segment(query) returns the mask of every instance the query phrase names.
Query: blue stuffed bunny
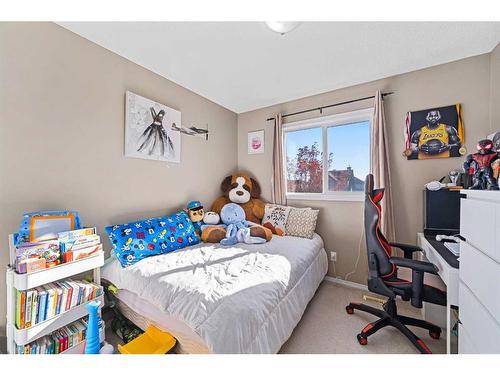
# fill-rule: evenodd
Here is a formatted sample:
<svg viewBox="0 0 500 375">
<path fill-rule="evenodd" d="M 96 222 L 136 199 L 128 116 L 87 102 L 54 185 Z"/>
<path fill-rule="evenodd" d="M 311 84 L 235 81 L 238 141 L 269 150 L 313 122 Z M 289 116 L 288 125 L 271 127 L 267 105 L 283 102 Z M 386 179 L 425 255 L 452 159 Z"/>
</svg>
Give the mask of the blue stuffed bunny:
<svg viewBox="0 0 500 375">
<path fill-rule="evenodd" d="M 228 203 L 221 209 L 221 220 L 226 226 L 226 237 L 220 241 L 221 244 L 227 246 L 233 245 L 239 242 L 250 244 L 258 244 L 266 242 L 265 238 L 252 237 L 250 234 L 249 222 L 245 219 L 245 213 L 243 209 L 240 205 L 233 203 Z"/>
</svg>

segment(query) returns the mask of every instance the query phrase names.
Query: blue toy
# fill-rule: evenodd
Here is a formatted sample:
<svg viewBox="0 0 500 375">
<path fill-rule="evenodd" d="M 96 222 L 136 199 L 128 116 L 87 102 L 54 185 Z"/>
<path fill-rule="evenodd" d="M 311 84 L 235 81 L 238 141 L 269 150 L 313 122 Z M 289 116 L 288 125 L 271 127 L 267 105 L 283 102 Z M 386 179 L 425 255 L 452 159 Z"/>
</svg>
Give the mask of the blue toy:
<svg viewBox="0 0 500 375">
<path fill-rule="evenodd" d="M 87 304 L 87 308 L 89 315 L 87 326 L 86 340 L 85 349 L 85 354 L 99 354 L 100 349 L 99 326 L 99 321 L 98 310 L 101 303 L 100 301 L 93 301 Z"/>
<path fill-rule="evenodd" d="M 224 205 L 221 211 L 221 219 L 226 227 L 226 237 L 220 241 L 221 244 L 227 246 L 233 245 L 239 242 L 250 244 L 258 244 L 266 242 L 265 238 L 252 237 L 250 234 L 249 222 L 245 219 L 245 213 L 243 209 L 240 205 L 233 203 L 229 203 Z"/>
</svg>

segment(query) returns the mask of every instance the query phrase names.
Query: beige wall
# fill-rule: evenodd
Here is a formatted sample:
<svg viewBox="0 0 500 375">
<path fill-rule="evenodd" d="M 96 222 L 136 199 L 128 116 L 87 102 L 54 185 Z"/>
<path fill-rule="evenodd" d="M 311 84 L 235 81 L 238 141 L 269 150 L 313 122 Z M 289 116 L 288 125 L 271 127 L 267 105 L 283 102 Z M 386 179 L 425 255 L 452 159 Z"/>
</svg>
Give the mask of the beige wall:
<svg viewBox="0 0 500 375">
<path fill-rule="evenodd" d="M 443 160 L 407 161 L 401 156 L 404 148 L 403 135 L 405 112 L 462 102 L 463 106 L 467 150 L 474 152 L 476 141 L 490 132 L 490 55 L 486 54 L 418 71 L 273 106 L 238 115 L 238 160 L 239 168 L 253 172 L 262 184 L 264 198 L 270 199 L 270 188 L 272 157 L 272 125 L 264 120 L 279 112 L 286 113 L 306 109 L 373 94 L 378 89 L 396 92 L 385 100 L 394 199 L 397 240 L 414 243 L 416 239 L 416 232 L 422 229 L 422 195 L 423 185 L 427 182 L 439 178 L 452 169 L 461 167 L 463 158 L 452 158 Z M 327 250 L 337 251 L 336 275 L 343 277 L 354 268 L 362 229 L 363 205 L 357 202 L 289 201 L 289 205 L 317 207 L 321 209 L 318 231 L 324 238 Z M 247 131 L 265 129 L 266 143 L 265 155 L 247 155 Z M 349 280 L 365 283 L 367 275 L 366 257 L 363 238 L 361 258 L 357 272 Z M 324 115 L 364 108 L 373 105 L 369 100 L 335 108 L 325 111 Z M 290 121 L 313 117 L 319 114 L 295 116 Z M 334 269 L 330 263 L 329 275 L 334 275 Z"/>
<path fill-rule="evenodd" d="M 491 98 L 490 102 L 491 116 L 491 126 L 494 131 L 500 130 L 500 45 L 499 43 L 492 52 L 490 56 L 491 74 Z"/>
<path fill-rule="evenodd" d="M 190 199 L 199 199 L 210 204 L 219 194 L 219 185 L 224 176 L 235 169 L 237 162 L 236 136 L 237 115 L 232 112 L 54 24 L 48 23 L 10 24 L 0 22 L 0 237 L 1 241 L 0 262 L 3 271 L 8 261 L 7 235 L 17 230 L 23 213 L 37 210 L 56 209 L 78 209 L 85 225 L 96 225 L 102 234 L 104 226 L 169 212 L 180 208 Z M 210 139 L 207 143 L 203 138 L 182 136 L 181 164 L 124 158 L 124 106 L 126 89 L 180 110 L 184 124 L 210 124 Z M 5 279 L 3 275 L 0 279 L 0 327 L 5 325 Z"/>
</svg>

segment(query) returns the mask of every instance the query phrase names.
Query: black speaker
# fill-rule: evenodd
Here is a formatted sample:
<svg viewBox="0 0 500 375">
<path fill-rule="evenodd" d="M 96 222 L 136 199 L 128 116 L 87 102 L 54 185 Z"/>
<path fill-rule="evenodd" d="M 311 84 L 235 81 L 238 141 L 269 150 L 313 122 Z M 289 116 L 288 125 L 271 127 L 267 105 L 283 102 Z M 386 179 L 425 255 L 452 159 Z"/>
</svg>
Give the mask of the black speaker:
<svg viewBox="0 0 500 375">
<path fill-rule="evenodd" d="M 424 233 L 432 235 L 439 234 L 448 234 L 446 235 L 458 234 L 460 229 L 460 203 L 461 195 L 459 191 L 451 191 L 447 189 L 442 189 L 435 191 L 424 189 Z"/>
</svg>

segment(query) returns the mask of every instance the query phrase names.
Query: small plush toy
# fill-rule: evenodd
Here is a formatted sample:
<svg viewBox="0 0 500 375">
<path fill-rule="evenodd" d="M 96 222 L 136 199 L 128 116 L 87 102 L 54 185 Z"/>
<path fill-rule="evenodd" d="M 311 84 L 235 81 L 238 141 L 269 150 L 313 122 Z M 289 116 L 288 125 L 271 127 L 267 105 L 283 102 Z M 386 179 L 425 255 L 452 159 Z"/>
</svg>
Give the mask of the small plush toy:
<svg viewBox="0 0 500 375">
<path fill-rule="evenodd" d="M 203 219 L 203 223 L 207 225 L 215 225 L 219 224 L 220 220 L 220 217 L 218 213 L 211 211 L 209 211 L 205 213 Z"/>
<path fill-rule="evenodd" d="M 190 201 L 187 206 L 188 212 L 189 217 L 192 222 L 194 227 L 197 234 L 200 235 L 202 231 L 201 226 L 203 224 L 204 212 L 203 207 L 200 201 Z"/>
<path fill-rule="evenodd" d="M 221 217 L 222 221 L 226 226 L 226 237 L 220 241 L 221 244 L 227 246 L 233 245 L 239 242 L 243 242 L 249 244 L 258 244 L 266 242 L 265 238 L 253 237 L 250 234 L 249 222 L 245 218 L 245 212 L 242 207 L 234 203 L 228 203 L 221 209 Z"/>
</svg>

